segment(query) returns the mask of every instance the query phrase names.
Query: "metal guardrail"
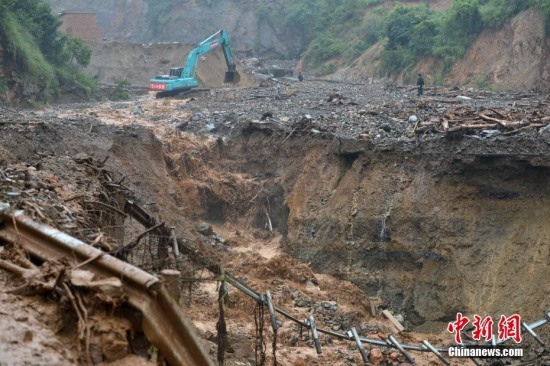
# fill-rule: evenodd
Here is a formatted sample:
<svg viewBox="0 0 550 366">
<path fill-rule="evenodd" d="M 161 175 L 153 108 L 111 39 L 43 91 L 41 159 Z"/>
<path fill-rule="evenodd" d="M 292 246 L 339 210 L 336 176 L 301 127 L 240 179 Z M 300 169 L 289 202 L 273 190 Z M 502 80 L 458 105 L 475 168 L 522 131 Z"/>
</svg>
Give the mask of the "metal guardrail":
<svg viewBox="0 0 550 366">
<path fill-rule="evenodd" d="M 111 256 L 81 241 L 48 226 L 37 223 L 24 215 L 23 211 L 12 211 L 0 207 L 0 238 L 8 242 L 19 243 L 32 255 L 43 260 L 48 261 L 65 258 L 81 263 L 86 261 L 87 268 L 104 277 L 115 276 L 121 279 L 131 305 L 142 312 L 144 316 L 143 328 L 147 337 L 165 356 L 170 365 L 203 366 L 213 364 L 208 355 L 202 348 L 187 317 L 170 296 L 167 289 L 162 285 L 159 279 L 136 267 Z M 391 333 L 386 340 L 359 337 L 354 327 L 345 333 L 341 333 L 316 327 L 313 315 L 302 321 L 281 308 L 272 303 L 270 293 L 260 294 L 235 278 L 230 273 L 224 272 L 221 279 L 256 301 L 267 305 L 270 311 L 272 328 L 278 328 L 275 312 L 304 328 L 311 330 L 317 352 L 322 353 L 318 335 L 322 333 L 343 340 L 355 341 L 364 361 L 367 362 L 363 343 L 397 349 L 413 366 L 416 360 L 406 351 L 431 352 L 447 365 L 451 364 L 441 353 L 449 353 L 449 347 L 437 348 L 425 340 L 419 345 L 400 343 Z M 550 311 L 545 317 L 529 324 L 523 323 L 521 327 L 543 347 L 544 343 L 534 330 L 550 322 Z M 507 341 L 503 340 L 493 344 L 494 347 Z M 146 222 L 149 215 L 141 215 Z M 477 360 L 472 358 L 476 365 L 480 364 Z"/>
<path fill-rule="evenodd" d="M 86 262 L 85 267 L 96 274 L 103 277 L 116 277 L 121 279 L 129 304 L 140 311 L 144 316 L 143 329 L 147 337 L 159 350 L 166 359 L 170 365 L 195 366 L 213 365 L 206 351 L 202 348 L 190 322 L 182 310 L 171 297 L 168 291 L 158 278 L 128 263 L 122 261 L 64 233 L 43 224 L 38 223 L 25 216 L 23 211 L 12 211 L 4 208 L 0 213 L 0 239 L 12 243 L 18 243 L 28 251 L 30 255 L 45 261 L 53 261 L 63 258 L 71 261 L 75 264 Z"/>
<path fill-rule="evenodd" d="M 306 321 L 301 321 L 284 310 L 271 303 L 275 311 L 290 320 L 302 327 L 312 330 L 312 333 L 321 333 L 326 334 L 344 340 L 352 340 L 356 342 L 359 350 L 363 359 L 366 363 L 364 352 L 362 352 L 362 343 L 367 343 L 373 345 L 393 348 L 398 350 L 411 364 L 415 365 L 415 361 L 406 350 L 421 352 L 431 352 L 437 357 L 446 365 L 450 365 L 450 363 L 441 353 L 449 353 L 449 347 L 439 348 L 433 346 L 426 340 L 417 345 L 400 343 L 391 333 L 386 340 L 367 338 L 357 336 L 353 327 L 345 334 L 312 326 L 314 323 L 312 314 Z M 259 294 L 241 282 L 236 279 L 227 272 L 224 275 L 224 280 L 240 291 L 259 302 L 266 302 L 266 296 Z M 533 330 L 546 324 L 550 323 L 550 311 L 544 317 L 530 324 L 523 323 L 522 327 L 540 344 L 544 346 L 544 343 Z M 315 341 L 317 352 L 320 353 L 320 345 Z M 505 343 L 508 339 L 497 342 L 494 346 Z M 471 359 L 475 364 L 479 364 L 476 359 Z M 313 338 L 315 339 L 315 334 L 313 334 Z"/>
</svg>

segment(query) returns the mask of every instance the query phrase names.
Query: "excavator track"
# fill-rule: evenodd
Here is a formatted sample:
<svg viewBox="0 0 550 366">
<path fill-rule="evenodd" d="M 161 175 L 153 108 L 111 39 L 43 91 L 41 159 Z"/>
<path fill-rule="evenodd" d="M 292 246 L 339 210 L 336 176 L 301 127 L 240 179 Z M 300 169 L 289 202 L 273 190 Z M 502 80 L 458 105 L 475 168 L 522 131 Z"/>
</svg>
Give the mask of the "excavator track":
<svg viewBox="0 0 550 366">
<path fill-rule="evenodd" d="M 186 89 L 182 90 L 174 91 L 159 92 L 156 94 L 156 98 L 162 98 L 173 97 L 177 96 L 180 97 L 192 94 L 201 92 L 210 91 L 210 89 L 208 88 L 199 88 L 201 89 L 195 88 L 191 89 L 190 87 L 190 89 Z"/>
</svg>

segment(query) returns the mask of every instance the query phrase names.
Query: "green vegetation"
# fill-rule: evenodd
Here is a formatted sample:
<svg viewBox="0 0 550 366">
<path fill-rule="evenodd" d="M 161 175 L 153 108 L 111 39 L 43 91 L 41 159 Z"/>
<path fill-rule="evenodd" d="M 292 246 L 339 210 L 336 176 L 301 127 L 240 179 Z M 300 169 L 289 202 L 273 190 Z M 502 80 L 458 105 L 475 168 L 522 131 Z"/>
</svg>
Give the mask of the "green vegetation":
<svg viewBox="0 0 550 366">
<path fill-rule="evenodd" d="M 60 24 L 59 18 L 51 13 L 51 8 L 41 0 L 3 0 L 0 6 L 0 42 L 4 49 L 4 67 L 11 67 L 16 73 L 19 79 L 33 90 L 38 90 L 37 101 L 46 101 L 57 95 L 62 88 L 76 88 L 81 89 L 88 93 L 92 93 L 96 87 L 95 81 L 81 72 L 79 67 L 88 65 L 91 55 L 91 51 L 82 40 L 73 38 L 58 31 Z M 4 80 L 4 90 L 7 84 Z"/>
<path fill-rule="evenodd" d="M 441 67 L 441 73 L 446 73 L 455 62 L 464 56 L 467 49 L 479 36 L 483 30 L 500 28 L 507 19 L 535 5 L 546 17 L 547 34 L 550 34 L 550 0 L 454 0 L 450 8 L 442 12 L 437 12 L 429 8 L 428 1 L 423 4 L 417 0 L 291 0 L 285 1 L 259 0 L 255 13 L 260 32 L 268 26 L 290 41 L 288 58 L 303 58 L 305 66 L 322 74 L 333 72 L 339 67 L 352 64 L 363 53 L 377 42 L 383 41 L 384 49 L 381 56 L 382 71 L 392 74 L 404 72 L 409 74 L 419 60 L 426 57 L 433 57 Z M 177 19 L 178 13 L 174 11 L 181 1 L 177 0 L 158 1 L 148 0 L 147 14 L 148 22 L 153 25 L 153 32 L 158 35 L 164 27 Z M 195 0 L 200 4 L 211 5 L 222 0 Z M 256 45 L 260 46 L 259 35 Z"/>
<path fill-rule="evenodd" d="M 384 38 L 386 42 L 382 57 L 384 70 L 393 73 L 404 71 L 412 67 L 423 57 L 434 57 L 442 61 L 442 72 L 446 73 L 456 61 L 463 57 L 467 49 L 477 38 L 484 29 L 496 29 L 502 26 L 506 20 L 527 9 L 534 4 L 548 17 L 550 13 L 550 0 L 539 0 L 534 2 L 530 0 L 454 0 L 451 8 L 444 12 L 439 13 L 431 11 L 425 6 L 404 6 L 398 5 L 385 15 Z"/>
<path fill-rule="evenodd" d="M 545 21 L 546 35 L 550 35 L 550 0 L 535 0 L 535 3 L 538 8 L 542 11 L 545 17 Z"/>
<path fill-rule="evenodd" d="M 130 95 L 128 91 L 128 86 L 129 88 L 130 84 L 127 80 L 123 79 L 118 81 L 115 87 L 112 92 L 108 95 L 108 98 L 112 101 L 119 101 L 126 100 L 130 99 Z"/>
<path fill-rule="evenodd" d="M 435 12 L 426 5 L 412 5 L 406 1 L 394 2 L 379 0 L 292 0 L 284 5 L 268 0 L 261 0 L 256 12 L 258 24 L 267 24 L 284 34 L 297 45 L 288 57 L 303 57 L 305 64 L 320 73 L 331 73 L 335 68 L 351 63 L 366 50 L 379 41 L 383 41 L 385 46 L 381 56 L 383 71 L 394 74 L 412 69 L 421 58 L 434 57 L 441 61 L 443 74 L 459 59 L 464 56 L 467 49 L 485 29 L 497 29 L 503 25 L 505 21 L 534 5 L 545 14 L 550 25 L 550 0 L 454 0 L 452 6 L 444 12 Z M 392 3 L 398 4 L 391 8 L 386 7 Z"/>
<path fill-rule="evenodd" d="M 345 63 L 350 63 L 369 47 L 378 41 L 380 34 L 381 21 L 380 12 L 365 18 L 366 9 L 385 2 L 381 0 L 294 0 L 283 6 L 270 0 L 262 0 L 256 11 L 257 23 L 267 23 L 275 29 L 279 29 L 290 39 L 295 40 L 296 47 L 287 57 L 303 57 L 305 62 L 309 67 L 317 69 L 323 72 L 332 72 L 338 65 L 335 59 L 342 58 Z"/>
</svg>

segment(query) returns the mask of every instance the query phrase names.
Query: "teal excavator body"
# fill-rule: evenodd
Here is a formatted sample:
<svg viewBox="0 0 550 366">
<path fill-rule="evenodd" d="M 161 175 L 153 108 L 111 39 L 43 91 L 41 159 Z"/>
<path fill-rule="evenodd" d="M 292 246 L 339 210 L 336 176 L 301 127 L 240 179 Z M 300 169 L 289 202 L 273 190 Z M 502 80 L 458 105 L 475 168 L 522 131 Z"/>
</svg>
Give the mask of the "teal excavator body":
<svg viewBox="0 0 550 366">
<path fill-rule="evenodd" d="M 171 68 L 168 75 L 158 75 L 149 81 L 149 90 L 158 92 L 156 97 L 161 97 L 173 95 L 182 92 L 187 91 L 199 86 L 196 76 L 196 70 L 197 62 L 200 56 L 214 49 L 218 46 L 222 47 L 223 53 L 225 58 L 227 69 L 225 76 L 224 83 L 237 83 L 239 79 L 228 36 L 226 31 L 220 30 L 197 45 L 188 55 L 184 67 Z"/>
</svg>

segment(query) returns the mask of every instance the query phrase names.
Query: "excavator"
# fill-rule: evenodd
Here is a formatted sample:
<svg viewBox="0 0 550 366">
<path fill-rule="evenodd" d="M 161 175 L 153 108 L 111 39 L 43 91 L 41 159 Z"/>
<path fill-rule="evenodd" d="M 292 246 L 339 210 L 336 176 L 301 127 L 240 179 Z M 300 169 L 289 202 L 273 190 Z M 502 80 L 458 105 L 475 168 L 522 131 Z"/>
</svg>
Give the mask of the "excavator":
<svg viewBox="0 0 550 366">
<path fill-rule="evenodd" d="M 240 75 L 236 70 L 236 65 L 234 61 L 228 35 L 226 31 L 222 29 L 209 37 L 197 45 L 188 55 L 184 67 L 171 68 L 168 75 L 158 75 L 151 79 L 150 78 L 149 91 L 157 91 L 156 97 L 159 98 L 175 95 L 179 93 L 189 91 L 194 88 L 199 86 L 199 82 L 195 79 L 197 62 L 200 56 L 214 49 L 221 44 L 225 59 L 227 68 L 225 75 L 224 84 L 229 84 L 238 83 L 240 79 Z"/>
</svg>

